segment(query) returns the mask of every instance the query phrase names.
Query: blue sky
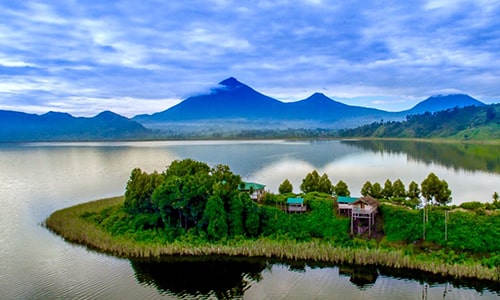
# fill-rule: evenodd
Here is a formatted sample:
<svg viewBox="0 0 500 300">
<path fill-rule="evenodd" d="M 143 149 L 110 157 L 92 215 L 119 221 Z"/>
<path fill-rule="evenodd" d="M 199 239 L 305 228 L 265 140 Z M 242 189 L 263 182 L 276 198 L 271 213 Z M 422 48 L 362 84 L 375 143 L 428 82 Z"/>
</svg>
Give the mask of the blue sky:
<svg viewBox="0 0 500 300">
<path fill-rule="evenodd" d="M 145 0 L 99 1 L 10 1 L 0 1 L 0 109 L 42 113 L 49 111 L 65 111 L 77 116 L 91 116 L 103 110 L 111 110 L 127 116 L 161 111 L 189 96 L 207 91 L 225 78 L 232 76 L 265 94 L 283 101 L 301 100 L 315 92 L 322 92 L 334 99 L 348 104 L 368 106 L 393 111 L 406 109 L 433 94 L 467 93 L 486 103 L 500 102 L 500 4 L 496 1 L 483 0 L 469 1 L 324 1 L 320 0 L 270 1 L 234 1 L 228 0 L 196 1 L 149 1 Z"/>
</svg>

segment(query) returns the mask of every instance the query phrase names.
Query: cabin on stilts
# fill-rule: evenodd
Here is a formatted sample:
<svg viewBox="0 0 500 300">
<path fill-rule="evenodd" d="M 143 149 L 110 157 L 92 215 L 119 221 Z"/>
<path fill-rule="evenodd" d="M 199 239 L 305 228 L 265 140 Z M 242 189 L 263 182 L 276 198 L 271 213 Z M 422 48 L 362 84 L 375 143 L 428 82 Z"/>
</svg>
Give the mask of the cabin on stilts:
<svg viewBox="0 0 500 300">
<path fill-rule="evenodd" d="M 375 227 L 375 217 L 377 213 L 379 204 L 378 200 L 370 196 L 365 196 L 360 198 L 346 197 L 341 197 L 337 197 L 337 202 L 338 214 L 344 216 L 350 217 L 351 223 L 350 230 L 351 234 L 364 234 L 367 230 L 370 237 Z"/>
</svg>

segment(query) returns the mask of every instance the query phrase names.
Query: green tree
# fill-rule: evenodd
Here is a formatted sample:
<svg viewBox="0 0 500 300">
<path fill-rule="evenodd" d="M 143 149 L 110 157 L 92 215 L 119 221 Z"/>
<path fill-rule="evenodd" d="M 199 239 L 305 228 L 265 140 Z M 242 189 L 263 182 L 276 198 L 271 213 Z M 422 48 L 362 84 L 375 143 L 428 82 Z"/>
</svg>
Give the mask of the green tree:
<svg viewBox="0 0 500 300">
<path fill-rule="evenodd" d="M 492 196 L 493 202 L 493 204 L 492 204 L 496 209 L 500 209 L 500 207 L 499 194 L 496 192 L 494 192 Z"/>
<path fill-rule="evenodd" d="M 400 179 L 397 179 L 393 184 L 392 186 L 393 192 L 392 196 L 395 198 L 402 198 L 406 197 L 406 192 L 405 187 L 403 183 Z"/>
<path fill-rule="evenodd" d="M 127 183 L 125 194 L 124 206 L 130 213 L 151 213 L 158 212 L 152 201 L 152 195 L 154 191 L 163 181 L 164 177 L 156 172 L 148 174 L 139 168 L 136 168 L 132 170 L 130 178 Z"/>
<path fill-rule="evenodd" d="M 251 237 L 255 237 L 258 235 L 259 231 L 260 223 L 259 208 L 254 202 L 249 200 L 244 202 L 245 211 L 244 213 L 245 217 L 244 221 L 245 231 L 247 235 Z"/>
<path fill-rule="evenodd" d="M 312 172 L 307 174 L 305 178 L 304 178 L 300 187 L 301 191 L 305 193 L 313 192 L 318 190 L 319 183 L 320 177 L 317 171 L 313 170 Z"/>
<path fill-rule="evenodd" d="M 428 203 L 433 203 L 439 205 L 445 205 L 452 201 L 451 194 L 451 190 L 449 190 L 447 182 L 444 180 L 440 180 L 434 173 L 430 173 L 426 179 L 421 183 L 421 190 L 422 196 L 426 199 Z"/>
<path fill-rule="evenodd" d="M 419 199 L 420 197 L 420 192 L 421 192 L 418 184 L 414 181 L 412 181 L 409 185 L 407 196 L 411 199 Z"/>
<path fill-rule="evenodd" d="M 243 202 L 245 198 L 249 198 L 249 195 L 246 193 L 239 193 L 237 197 L 232 198 L 230 201 L 230 209 L 228 214 L 229 234 L 231 236 L 239 236 L 244 234 L 243 217 L 244 210 L 244 206 Z"/>
<path fill-rule="evenodd" d="M 292 193 L 293 191 L 293 187 L 289 180 L 287 179 L 285 179 L 281 185 L 279 187 L 279 193 L 281 194 Z"/>
<path fill-rule="evenodd" d="M 371 196 L 377 199 L 380 199 L 382 196 L 382 188 L 380 184 L 381 183 L 375 182 L 372 186 L 372 192 Z"/>
<path fill-rule="evenodd" d="M 387 179 L 384 184 L 384 189 L 383 187 L 382 194 L 383 198 L 388 199 L 388 200 L 392 198 L 393 194 L 393 188 L 391 180 Z"/>
<path fill-rule="evenodd" d="M 410 204 L 414 207 L 415 207 L 421 204 L 420 195 L 420 189 L 418 184 L 414 181 L 413 181 L 409 184 L 407 196 L 409 199 Z"/>
<path fill-rule="evenodd" d="M 361 195 L 364 196 L 373 196 L 373 187 L 370 181 L 366 181 L 363 186 L 361 190 Z"/>
<path fill-rule="evenodd" d="M 324 193 L 329 194 L 331 195 L 333 192 L 333 186 L 331 182 L 326 173 L 324 173 L 319 180 L 318 186 L 316 191 Z"/>
<path fill-rule="evenodd" d="M 350 192 L 346 183 L 341 180 L 335 185 L 334 190 L 336 195 L 339 196 L 350 196 Z"/>
<path fill-rule="evenodd" d="M 203 215 L 204 220 L 207 225 L 207 233 L 209 238 L 213 240 L 219 240 L 227 236 L 228 232 L 228 227 L 226 215 L 226 211 L 224 209 L 224 204 L 222 200 L 218 195 L 215 194 L 210 196 L 206 205 Z"/>
</svg>

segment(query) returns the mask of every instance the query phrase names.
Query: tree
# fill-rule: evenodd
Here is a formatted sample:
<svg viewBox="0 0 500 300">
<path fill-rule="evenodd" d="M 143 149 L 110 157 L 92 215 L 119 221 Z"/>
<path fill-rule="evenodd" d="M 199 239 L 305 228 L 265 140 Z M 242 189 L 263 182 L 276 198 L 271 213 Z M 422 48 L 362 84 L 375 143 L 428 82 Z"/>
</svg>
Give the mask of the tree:
<svg viewBox="0 0 500 300">
<path fill-rule="evenodd" d="M 384 184 L 384 187 L 382 191 L 382 196 L 386 199 L 391 199 L 393 195 L 393 188 L 391 180 L 387 179 Z"/>
<path fill-rule="evenodd" d="M 382 188 L 380 184 L 380 183 L 377 182 L 372 185 L 372 194 L 371 196 L 377 199 L 380 199 L 382 195 Z"/>
<path fill-rule="evenodd" d="M 249 199 L 248 200 L 250 201 L 246 201 L 244 202 L 245 210 L 244 214 L 245 216 L 245 220 L 244 222 L 245 230 L 248 236 L 253 237 L 257 236 L 258 234 L 260 225 L 259 208 L 255 203 Z"/>
<path fill-rule="evenodd" d="M 418 184 L 414 181 L 412 181 L 409 185 L 407 196 L 411 199 L 419 199 L 420 197 L 420 189 Z"/>
<path fill-rule="evenodd" d="M 281 185 L 279 187 L 279 193 L 281 194 L 292 193 L 293 191 L 293 187 L 289 180 L 287 179 L 285 179 Z"/>
<path fill-rule="evenodd" d="M 361 195 L 364 196 L 373 196 L 373 187 L 370 181 L 366 181 L 363 186 L 361 190 Z"/>
<path fill-rule="evenodd" d="M 130 178 L 127 183 L 125 194 L 124 206 L 129 212 L 136 213 L 149 213 L 158 212 L 152 201 L 152 195 L 154 191 L 163 181 L 164 177 L 156 172 L 148 174 L 139 168 L 136 168 L 132 170 Z"/>
<path fill-rule="evenodd" d="M 421 183 L 421 191 L 422 195 L 427 201 L 427 202 L 432 204 L 433 202 L 438 205 L 445 205 L 452 201 L 451 194 L 451 190 L 449 190 L 447 182 L 444 180 L 440 180 L 434 173 L 430 173 L 426 179 Z"/>
<path fill-rule="evenodd" d="M 210 196 L 206 205 L 203 215 L 204 220 L 207 225 L 207 233 L 209 238 L 213 240 L 219 240 L 227 236 L 228 232 L 228 227 L 226 215 L 226 211 L 224 209 L 224 204 L 221 198 L 216 193 Z M 221 189 L 220 185 L 219 183 L 217 189 Z"/>
<path fill-rule="evenodd" d="M 334 190 L 336 195 L 339 196 L 350 196 L 350 192 L 346 183 L 341 180 L 335 185 Z"/>
<path fill-rule="evenodd" d="M 393 184 L 392 186 L 393 192 L 392 196 L 395 198 L 402 198 L 406 197 L 406 193 L 404 184 L 403 183 L 400 179 L 397 179 Z"/>
<path fill-rule="evenodd" d="M 232 236 L 240 236 L 244 234 L 243 218 L 244 206 L 244 199 L 249 198 L 249 193 L 239 193 L 237 197 L 232 198 L 230 201 L 230 207 L 228 215 L 229 235 Z"/>
<path fill-rule="evenodd" d="M 494 207 L 498 209 L 499 208 L 500 208 L 499 194 L 496 192 L 494 192 L 492 196 L 493 202 Z"/>
<path fill-rule="evenodd" d="M 307 174 L 305 178 L 304 178 L 300 187 L 301 191 L 305 193 L 316 191 L 318 190 L 318 188 L 320 177 L 317 171 L 315 170 L 310 173 Z"/>
<path fill-rule="evenodd" d="M 317 189 L 318 192 L 326 193 L 331 195 L 333 192 L 333 186 L 326 173 L 324 173 L 319 180 L 318 186 Z"/>
</svg>

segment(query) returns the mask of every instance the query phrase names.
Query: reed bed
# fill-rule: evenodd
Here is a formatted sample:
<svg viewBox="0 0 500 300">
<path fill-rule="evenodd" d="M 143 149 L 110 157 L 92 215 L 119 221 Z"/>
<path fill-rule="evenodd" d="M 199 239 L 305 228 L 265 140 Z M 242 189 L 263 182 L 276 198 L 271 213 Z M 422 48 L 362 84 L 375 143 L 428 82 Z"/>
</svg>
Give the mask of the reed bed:
<svg viewBox="0 0 500 300">
<path fill-rule="evenodd" d="M 399 269 L 421 270 L 429 273 L 458 278 L 474 278 L 485 280 L 500 281 L 500 268 L 489 268 L 477 263 L 448 264 L 437 259 L 420 255 L 407 255 L 401 250 L 397 249 L 345 247 L 337 246 L 331 242 L 320 240 L 314 240 L 306 242 L 300 242 L 289 240 L 275 240 L 263 237 L 255 240 L 231 240 L 219 243 L 200 242 L 196 243 L 177 241 L 170 243 L 148 242 L 138 242 L 119 235 L 112 235 L 90 222 L 85 221 L 81 216 L 85 213 L 99 212 L 106 208 L 120 205 L 123 201 L 123 197 L 114 197 L 81 204 L 54 212 L 45 222 L 46 227 L 71 242 L 85 245 L 90 248 L 121 257 L 132 258 L 157 258 L 162 256 L 175 255 L 200 256 L 211 255 L 220 255 L 276 258 L 288 260 L 309 260 L 334 263 L 365 265 L 375 265 Z"/>
</svg>

